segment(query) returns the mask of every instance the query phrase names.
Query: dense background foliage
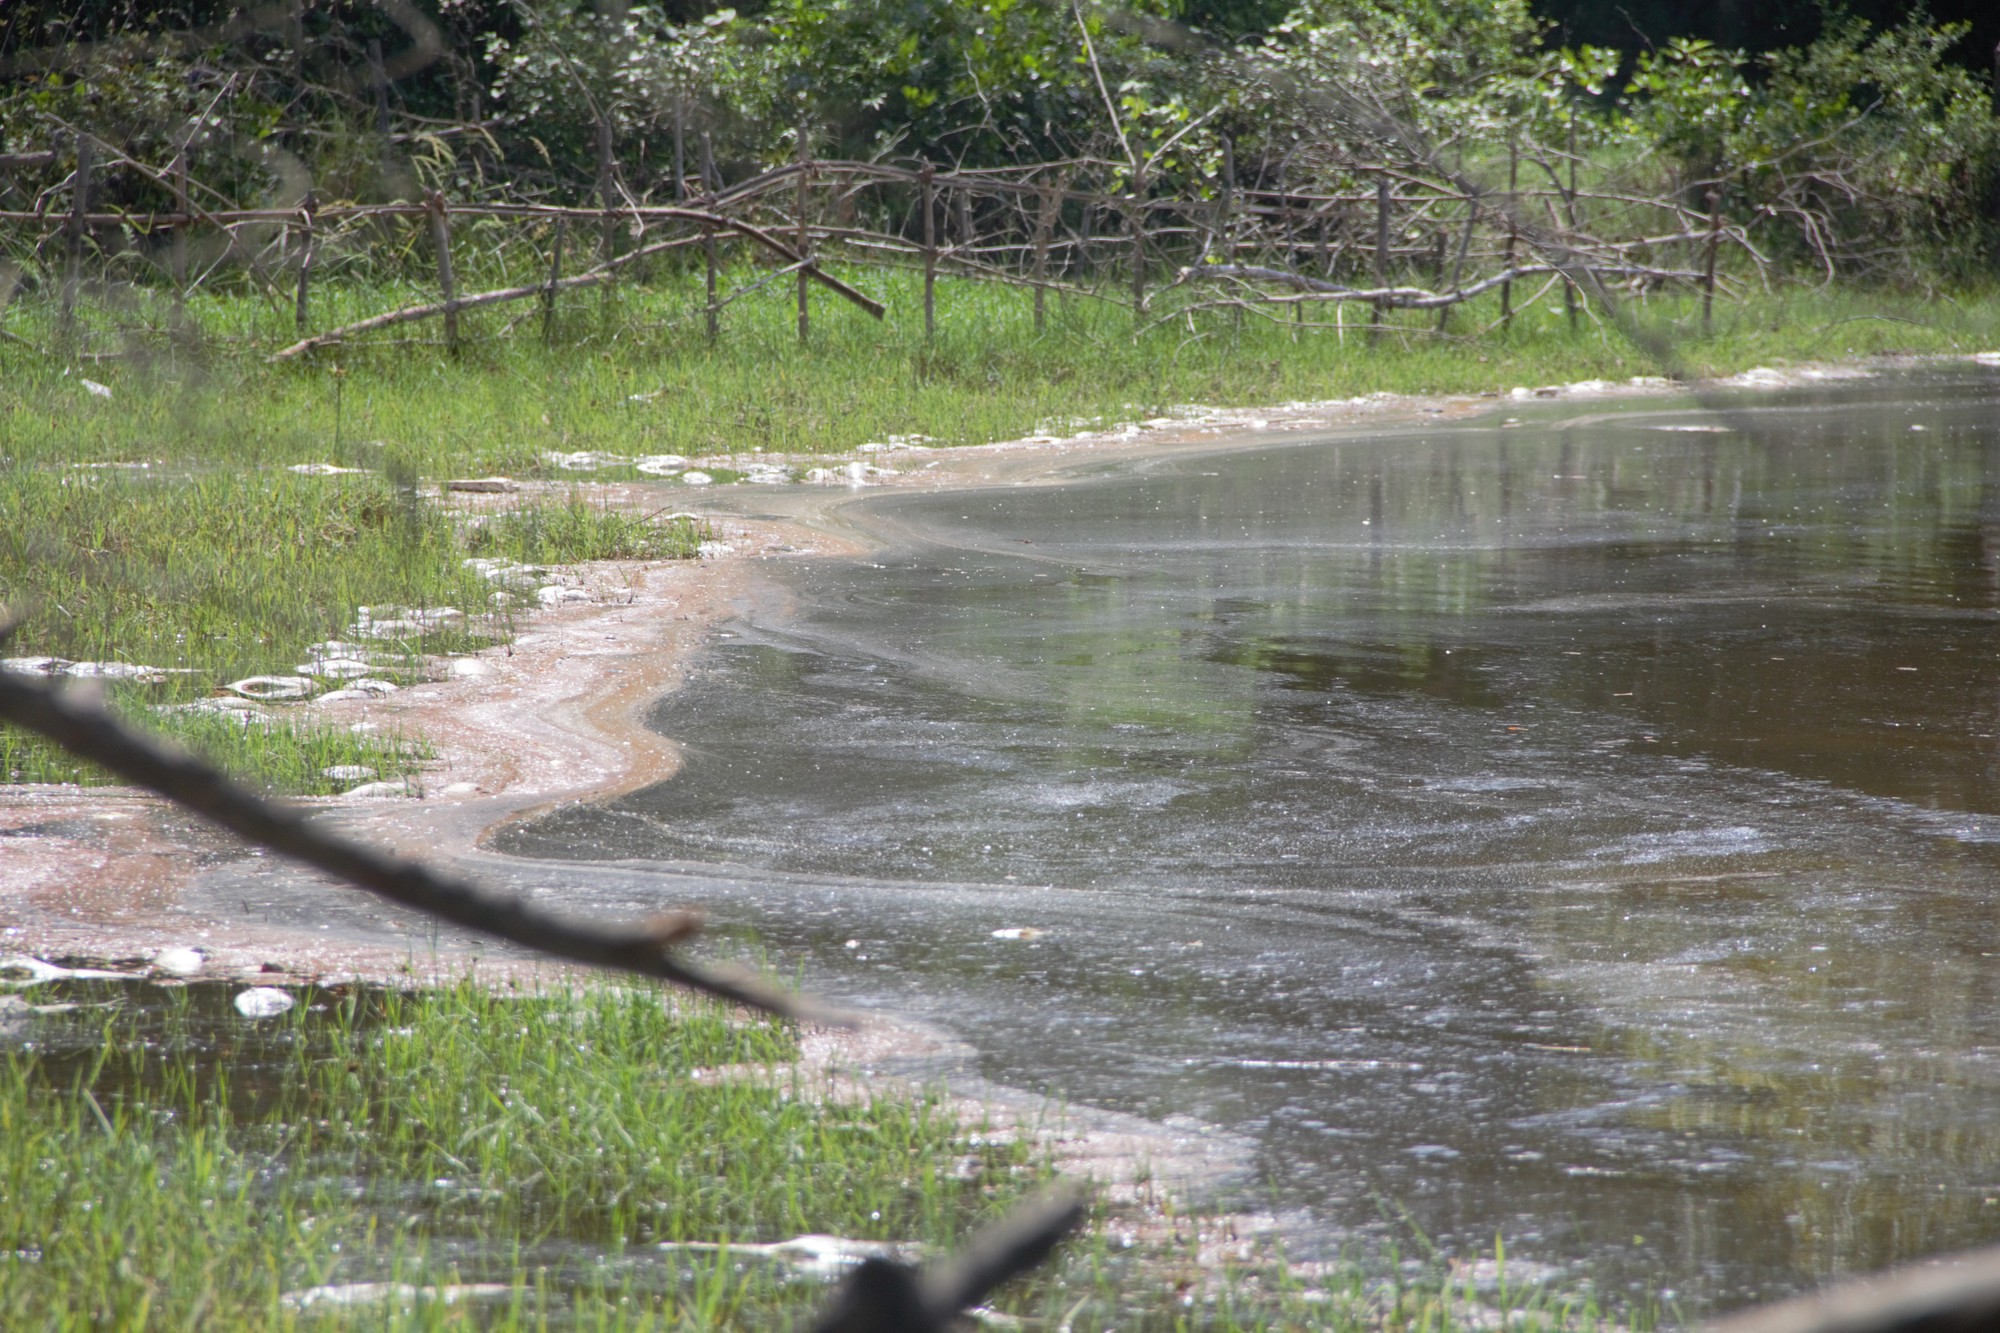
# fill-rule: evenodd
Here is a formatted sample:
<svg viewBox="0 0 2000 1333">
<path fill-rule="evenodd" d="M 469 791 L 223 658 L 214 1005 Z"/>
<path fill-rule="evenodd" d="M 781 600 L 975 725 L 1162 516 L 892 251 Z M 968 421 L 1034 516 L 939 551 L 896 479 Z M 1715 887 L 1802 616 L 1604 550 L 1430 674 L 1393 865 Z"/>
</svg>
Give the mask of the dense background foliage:
<svg viewBox="0 0 2000 1333">
<path fill-rule="evenodd" d="M 1979 26 L 1876 0 L 1851 13 L 1808 0 L 1759 5 L 1754 30 L 1740 1 L 1630 9 L 1593 0 L 1313 0 L 1137 0 L 1121 9 L 1043 0 L 754 0 L 732 10 L 700 0 L 293 0 L 259 8 L 213 3 L 67 5 L 41 0 L 9 6 L 0 33 L 0 153 L 56 155 L 3 177 L 0 202 L 15 209 L 58 206 L 81 129 L 139 165 L 105 174 L 99 199 L 119 207 L 163 208 L 165 166 L 182 152 L 208 203 L 402 199 L 425 187 L 576 201 L 602 189 L 600 126 L 608 127 L 618 191 L 635 199 L 690 194 L 798 153 L 884 159 L 989 167 L 1091 156 L 1131 168 L 1113 187 L 1218 188 L 1225 137 L 1248 184 L 1334 183 L 1354 165 L 1404 162 L 1499 181 L 1502 161 L 1525 144 L 1588 154 L 1607 183 L 1654 192 L 1718 190 L 1733 217 L 1768 229 L 1807 266 L 1878 275 L 1981 272 L 1992 262 L 2000 205 L 2000 135 L 1994 113 L 1991 7 L 1954 0 Z"/>
</svg>

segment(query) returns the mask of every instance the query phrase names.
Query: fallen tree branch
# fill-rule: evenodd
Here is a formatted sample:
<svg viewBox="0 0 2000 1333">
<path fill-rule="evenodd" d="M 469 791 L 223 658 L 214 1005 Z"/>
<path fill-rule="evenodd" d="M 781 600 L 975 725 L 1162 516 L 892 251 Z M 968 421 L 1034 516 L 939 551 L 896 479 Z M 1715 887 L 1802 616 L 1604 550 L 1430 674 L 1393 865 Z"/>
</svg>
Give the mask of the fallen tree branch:
<svg viewBox="0 0 2000 1333">
<path fill-rule="evenodd" d="M 1182 270 L 1183 280 L 1207 276 L 1283 283 L 1305 293 L 1339 300 L 1375 303 L 1394 308 L 1431 309 L 1467 301 L 1514 280 L 1553 273 L 1583 272 L 1601 278 L 1643 278 L 1653 280 L 1699 281 L 1703 276 L 1700 272 L 1661 269 L 1625 264 L 1583 264 L 1566 266 L 1546 265 L 1514 266 L 1473 283 L 1442 293 L 1411 287 L 1355 288 L 1282 269 L 1240 264 L 1213 264 Z"/>
<path fill-rule="evenodd" d="M 405 308 L 370 317 L 302 340 L 271 355 L 268 361 L 283 361 L 355 335 L 390 326 L 437 317 L 444 314 L 541 296 L 553 290 L 565 290 L 602 283 L 614 276 L 619 268 L 663 251 L 699 244 L 701 236 L 677 238 L 632 251 L 577 275 L 551 283 L 545 281 Z M 763 245 L 815 281 L 847 299 L 879 320 L 887 314 L 885 306 L 821 270 L 812 260 L 800 256 L 791 246 L 753 225 L 737 219 L 695 210 L 655 210 L 651 214 L 690 219 L 737 232 Z"/>
<path fill-rule="evenodd" d="M 698 930 L 698 919 L 689 913 L 669 913 L 631 927 L 603 926 L 545 912 L 515 895 L 503 894 L 413 861 L 387 855 L 322 830 L 298 810 L 275 804 L 239 786 L 206 761 L 146 736 L 113 718 L 103 707 L 21 673 L 0 668 L 0 716 L 263 847 L 313 867 L 386 900 L 448 922 L 558 958 L 662 980 L 767 1013 L 822 1022 L 846 1021 L 806 999 L 774 990 L 749 977 L 701 967 L 676 958 L 673 947 Z M 0 643 L 11 633 L 12 624 L 0 624 Z"/>
</svg>

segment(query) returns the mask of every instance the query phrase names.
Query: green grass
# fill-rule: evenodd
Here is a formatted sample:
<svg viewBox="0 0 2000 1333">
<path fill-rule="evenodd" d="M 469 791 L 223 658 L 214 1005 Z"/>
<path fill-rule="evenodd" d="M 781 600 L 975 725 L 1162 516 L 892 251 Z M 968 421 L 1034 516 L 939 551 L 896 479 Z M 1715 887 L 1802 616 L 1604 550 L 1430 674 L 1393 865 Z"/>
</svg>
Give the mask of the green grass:
<svg viewBox="0 0 2000 1333">
<path fill-rule="evenodd" d="M 433 753 L 423 741 L 397 732 L 384 733 L 298 722 L 282 717 L 186 712 L 169 705 L 166 711 L 143 713 L 133 720 L 155 734 L 196 751 L 239 777 L 281 794 L 328 795 L 346 791 L 363 782 L 418 779 Z M 49 742 L 15 728 L 0 729 L 0 782 L 94 786 L 115 784 L 119 779 L 69 755 Z"/>
<path fill-rule="evenodd" d="M 643 992 L 602 988 L 513 998 L 464 984 L 439 992 L 305 991 L 291 1014 L 257 1024 L 234 1015 L 222 986 L 134 995 L 98 985 L 61 998 L 113 1006 L 33 1018 L 26 1042 L 0 1055 L 0 1326 L 27 1328 L 264 1328 L 299 1322 L 283 1294 L 331 1282 L 500 1282 L 517 1290 L 480 1312 L 479 1323 L 516 1328 L 587 1307 L 586 1324 L 616 1327 L 766 1326 L 815 1302 L 821 1293 L 767 1265 L 661 1243 L 776 1241 L 809 1231 L 945 1247 L 1001 1209 L 1039 1176 L 1021 1147 L 970 1144 L 957 1121 L 934 1099 L 823 1102 L 788 1065 L 796 1050 L 788 1031 Z M 380 1306 L 310 1323 L 369 1328 L 401 1325 Z M 712 1078 L 703 1072 L 745 1063 L 772 1068 L 765 1080 Z M 401 1321 L 428 1327 L 441 1306 Z"/>
<path fill-rule="evenodd" d="M 472 983 L 413 993 L 347 988 L 303 989 L 289 1014 L 254 1022 L 234 1014 L 229 985 L 170 987 L 66 982 L 25 991 L 49 1013 L 0 1010 L 0 1327 L 23 1329 L 497 1328 L 773 1328 L 798 1319 L 825 1299 L 824 1285 L 750 1254 L 709 1249 L 818 1233 L 908 1245 L 911 1258 L 948 1252 L 1046 1178 L 1049 1169 L 1021 1139 L 964 1123 L 931 1095 L 826 1100 L 799 1069 L 791 1031 L 650 991 L 597 986 L 508 994 Z M 1523 1330 L 1597 1328 L 1606 1322 L 1588 1296 L 1520 1284 L 1497 1290 L 1436 1255 L 1407 1272 L 1396 1257 L 1293 1270 L 1268 1248 L 1248 1262 L 1202 1272 L 1195 1255 L 1210 1218 L 1169 1215 L 1181 1243 L 1126 1248 L 1097 1223 L 1040 1276 L 1004 1290 L 994 1308 L 1053 1326 L 1066 1313 L 1072 1328 L 1430 1330 L 1487 1327 L 1496 1316 Z M 301 1308 L 295 1294 L 324 1284 L 497 1284 L 503 1291 L 471 1304 Z"/>
<path fill-rule="evenodd" d="M 175 338 L 160 294 L 125 288 L 117 305 L 91 305 L 84 347 L 112 357 L 73 363 L 0 340 L 0 598 L 27 617 L 9 653 L 137 663 L 181 670 L 137 702 L 174 703 L 244 675 L 289 673 L 315 642 L 348 638 L 357 607 L 460 610 L 464 617 L 379 646 L 413 679 L 427 657 L 506 639 L 515 613 L 463 559 L 472 554 L 534 564 L 690 555 L 702 536 L 697 525 L 610 510 L 581 493 L 522 505 L 518 513 L 467 515 L 419 490 L 423 480 L 486 474 L 573 481 L 657 480 L 621 464 L 584 474 L 563 470 L 548 455 L 592 450 L 623 457 L 837 453 L 894 435 L 922 435 L 949 446 L 1020 436 L 1048 423 L 1145 419 L 1183 402 L 1242 405 L 1376 393 L 1482 393 L 1556 382 L 1660 374 L 1663 347 L 1678 370 L 1722 374 L 1769 362 L 2000 348 L 2000 296 L 1782 287 L 1718 309 L 1707 330 L 1691 297 L 1657 295 L 1622 307 L 1637 337 L 1586 316 L 1572 329 L 1558 302 L 1546 298 L 1497 331 L 1497 297 L 1454 313 L 1451 336 L 1436 336 L 1434 315 L 1396 315 L 1379 338 L 1366 331 L 1366 309 L 1348 306 L 1343 329 L 1188 310 L 1135 336 L 1130 310 L 1088 297 L 1049 298 L 1046 330 L 1036 333 L 1027 294 L 951 279 L 939 286 L 939 336 L 924 338 L 918 280 L 898 270 L 847 273 L 890 306 L 880 324 L 825 293 L 815 294 L 812 338 L 802 347 L 778 287 L 728 307 L 717 342 L 701 334 L 696 275 L 662 264 L 652 282 L 567 301 L 551 347 L 527 327 L 502 336 L 522 308 L 467 314 L 464 351 L 447 355 L 424 325 L 273 366 L 264 354 L 294 338 L 289 309 L 222 286 L 191 301 L 194 338 Z M 420 297 L 416 287 L 322 284 L 315 308 L 322 327 Z M 47 305 L 16 301 L 4 316 L 9 333 L 53 346 Z M 700 493 L 660 481 L 659 514 L 686 507 Z M 288 468 L 326 463 L 360 472 L 313 477 Z M 1190 298 L 1181 288 L 1156 294 L 1158 316 Z M 722 460 L 703 467 L 721 481 L 739 474 Z"/>
<path fill-rule="evenodd" d="M 1379 341 L 1365 333 L 1366 308 L 1347 306 L 1342 332 L 1209 312 L 1168 320 L 1135 339 L 1129 310 L 1093 298 L 1050 299 L 1047 331 L 1036 335 L 1026 294 L 992 285 L 947 280 L 939 288 L 937 339 L 925 341 L 917 280 L 896 270 L 844 274 L 889 303 L 890 318 L 879 323 L 824 293 L 815 296 L 812 338 L 799 346 L 789 305 L 773 290 L 729 307 L 714 345 L 701 334 L 696 278 L 664 269 L 653 286 L 620 288 L 605 308 L 594 295 L 570 301 L 552 348 L 525 328 L 503 338 L 507 311 L 468 314 L 464 352 L 447 356 L 426 324 L 273 367 L 260 355 L 292 338 L 288 313 L 249 297 L 209 296 L 191 307 L 212 340 L 189 347 L 159 335 L 133 336 L 128 357 L 82 370 L 1 344 L 0 454 L 43 463 L 154 459 L 248 467 L 320 462 L 379 468 L 392 458 L 420 475 L 555 475 L 543 454 L 594 449 L 630 455 L 840 451 L 893 434 L 923 433 L 949 445 L 1012 438 L 1051 418 L 1148 415 L 1175 403 L 1255 404 L 1376 392 L 1453 393 L 1661 373 L 1660 362 L 1617 330 L 1586 316 L 1572 332 L 1558 302 L 1544 301 L 1518 316 L 1511 334 L 1475 333 L 1497 320 L 1497 303 L 1483 301 L 1453 315 L 1452 337 L 1434 335 L 1434 315 L 1397 315 Z M 1773 360 L 1979 350 L 2000 345 L 2000 300 L 1990 293 L 1959 294 L 1954 301 L 1912 292 L 1780 288 L 1739 305 L 1721 302 L 1706 333 L 1693 298 L 1657 296 L 1622 307 L 1691 371 L 1726 372 Z M 323 322 L 388 308 L 414 293 L 386 287 L 330 292 Z M 18 306 L 9 323 L 36 337 L 47 312 Z M 109 401 L 82 389 L 79 373 L 112 389 Z M 1162 314 L 1183 296 L 1158 296 Z"/>
</svg>

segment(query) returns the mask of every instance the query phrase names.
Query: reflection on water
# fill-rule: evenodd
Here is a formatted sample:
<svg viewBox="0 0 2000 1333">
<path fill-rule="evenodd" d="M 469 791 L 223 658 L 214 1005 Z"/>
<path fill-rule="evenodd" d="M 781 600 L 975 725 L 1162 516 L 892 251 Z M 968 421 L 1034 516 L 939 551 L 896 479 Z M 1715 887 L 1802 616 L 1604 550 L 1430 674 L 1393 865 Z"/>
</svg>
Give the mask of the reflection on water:
<svg viewBox="0 0 2000 1333">
<path fill-rule="evenodd" d="M 874 501 L 909 541 L 872 560 L 777 568 L 787 613 L 751 613 L 656 721 L 689 749 L 683 777 L 603 806 L 567 809 L 510 835 L 507 851 L 543 857 L 727 863 L 779 872 L 742 910 L 827 989 L 920 1010 L 970 1037 L 990 1077 L 1158 1117 L 1188 1114 L 1251 1133 L 1260 1149 L 1256 1196 L 1310 1216 L 1305 1248 L 1381 1225 L 1383 1199 L 1453 1245 L 1491 1243 L 1727 1306 L 1930 1250 L 2000 1238 L 2000 930 L 2000 376 L 1972 373 L 1706 411 L 1645 408 L 1335 440 L 1155 465 L 1087 483 Z M 995 928 L 1046 928 L 1034 941 L 993 939 Z"/>
</svg>

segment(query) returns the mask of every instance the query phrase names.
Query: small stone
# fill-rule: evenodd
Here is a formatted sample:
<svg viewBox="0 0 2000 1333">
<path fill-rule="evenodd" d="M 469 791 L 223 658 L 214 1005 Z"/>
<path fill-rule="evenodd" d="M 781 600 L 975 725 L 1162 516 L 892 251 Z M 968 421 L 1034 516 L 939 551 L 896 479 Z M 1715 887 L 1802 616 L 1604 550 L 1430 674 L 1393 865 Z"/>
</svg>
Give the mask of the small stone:
<svg viewBox="0 0 2000 1333">
<path fill-rule="evenodd" d="M 238 993 L 234 998 L 233 1003 L 238 1012 L 246 1017 L 261 1018 L 276 1016 L 293 1008 L 296 1002 L 292 995 L 283 990 L 271 987 L 253 987 Z"/>
<path fill-rule="evenodd" d="M 994 930 L 991 934 L 994 939 L 1031 941 L 1044 937 L 1047 932 L 1041 928 L 1027 927 L 1014 927 Z"/>
<path fill-rule="evenodd" d="M 697 470 L 691 470 L 680 473 L 679 480 L 684 484 L 694 486 L 704 486 L 713 484 L 714 479 L 708 472 Z"/>
<path fill-rule="evenodd" d="M 458 799 L 479 795 L 481 790 L 477 783 L 461 781 L 449 784 L 442 788 L 438 793 L 441 797 Z"/>
</svg>

